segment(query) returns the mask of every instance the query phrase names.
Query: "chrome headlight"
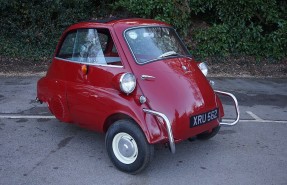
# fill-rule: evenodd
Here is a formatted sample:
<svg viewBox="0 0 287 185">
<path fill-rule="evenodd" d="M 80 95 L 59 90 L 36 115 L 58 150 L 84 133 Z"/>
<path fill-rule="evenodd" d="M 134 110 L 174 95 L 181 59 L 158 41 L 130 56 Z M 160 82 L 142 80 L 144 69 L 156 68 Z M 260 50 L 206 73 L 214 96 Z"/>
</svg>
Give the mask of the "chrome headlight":
<svg viewBox="0 0 287 185">
<path fill-rule="evenodd" d="M 207 76 L 208 72 L 208 67 L 206 63 L 204 62 L 202 62 L 198 64 L 198 66 L 202 73 L 206 76 Z"/>
<path fill-rule="evenodd" d="M 128 94 L 132 93 L 136 86 L 136 80 L 135 76 L 131 73 L 125 73 L 123 74 L 122 74 L 119 81 L 120 85 L 120 87 L 121 91 L 127 94 Z"/>
</svg>

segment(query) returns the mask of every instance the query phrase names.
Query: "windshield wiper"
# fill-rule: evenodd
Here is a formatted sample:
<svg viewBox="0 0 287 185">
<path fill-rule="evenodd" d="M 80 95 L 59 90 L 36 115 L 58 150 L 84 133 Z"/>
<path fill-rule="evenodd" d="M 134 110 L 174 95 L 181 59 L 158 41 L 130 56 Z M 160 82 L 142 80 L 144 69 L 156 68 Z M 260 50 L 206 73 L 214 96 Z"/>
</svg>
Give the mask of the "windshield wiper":
<svg viewBox="0 0 287 185">
<path fill-rule="evenodd" d="M 158 58 L 162 58 L 170 56 L 175 56 L 180 55 L 174 51 L 169 51 L 167 52 L 166 52 L 160 55 Z"/>
</svg>

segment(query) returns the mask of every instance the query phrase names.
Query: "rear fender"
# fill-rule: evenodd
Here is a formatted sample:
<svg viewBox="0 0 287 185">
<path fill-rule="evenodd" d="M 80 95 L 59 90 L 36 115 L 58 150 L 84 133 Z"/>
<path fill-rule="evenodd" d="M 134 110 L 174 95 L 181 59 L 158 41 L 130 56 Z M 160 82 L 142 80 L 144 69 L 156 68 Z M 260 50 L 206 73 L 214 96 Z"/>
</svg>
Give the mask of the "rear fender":
<svg viewBox="0 0 287 185">
<path fill-rule="evenodd" d="M 40 102 L 44 102 L 47 103 L 49 109 L 52 114 L 58 119 L 63 122 L 71 122 L 70 114 L 68 109 L 66 97 L 65 91 L 66 93 L 66 87 L 64 82 L 59 80 L 60 81 L 54 80 L 49 80 L 48 78 L 44 77 L 38 81 L 37 86 L 37 98 Z"/>
</svg>

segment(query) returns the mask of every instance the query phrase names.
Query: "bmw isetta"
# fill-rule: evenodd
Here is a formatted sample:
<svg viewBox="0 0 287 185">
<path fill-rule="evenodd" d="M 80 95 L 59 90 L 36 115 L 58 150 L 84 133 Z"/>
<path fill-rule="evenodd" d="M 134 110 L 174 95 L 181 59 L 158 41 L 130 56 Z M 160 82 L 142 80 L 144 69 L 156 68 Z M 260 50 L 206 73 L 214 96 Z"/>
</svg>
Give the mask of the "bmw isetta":
<svg viewBox="0 0 287 185">
<path fill-rule="evenodd" d="M 73 25 L 65 30 L 56 49 L 55 54 L 46 75 L 39 80 L 37 86 L 37 100 L 47 104 L 52 114 L 62 122 L 73 123 L 92 130 L 106 134 L 105 143 L 108 155 L 114 165 L 121 171 L 134 174 L 144 169 L 152 159 L 155 144 L 164 144 L 168 146 L 171 152 L 175 154 L 175 143 L 191 138 L 208 139 L 216 135 L 223 124 L 234 125 L 239 121 L 239 112 L 237 100 L 232 94 L 226 92 L 214 90 L 206 77 L 207 73 L 207 67 L 205 63 L 196 62 L 192 57 L 174 29 L 168 24 L 160 21 L 145 19 L 111 19 L 82 22 Z M 224 109 L 218 94 L 229 96 L 234 101 L 236 118 L 233 122 L 223 123 Z"/>
</svg>

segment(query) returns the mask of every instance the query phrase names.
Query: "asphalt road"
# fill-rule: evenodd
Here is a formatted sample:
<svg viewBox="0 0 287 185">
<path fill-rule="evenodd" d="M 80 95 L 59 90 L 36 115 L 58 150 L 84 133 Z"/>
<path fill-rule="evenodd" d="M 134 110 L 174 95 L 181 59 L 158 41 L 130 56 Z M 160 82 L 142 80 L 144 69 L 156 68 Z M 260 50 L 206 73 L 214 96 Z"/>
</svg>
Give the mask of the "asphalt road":
<svg viewBox="0 0 287 185">
<path fill-rule="evenodd" d="M 129 175 L 119 171 L 113 166 L 108 157 L 104 145 L 104 135 L 92 132 L 73 125 L 62 123 L 52 117 L 46 106 L 33 102 L 36 95 L 36 82 L 40 76 L 24 77 L 8 77 L 0 76 L 0 185 L 28 184 L 26 185 L 64 184 L 74 185 L 107 184 L 139 185 L 148 184 L 174 184 L 235 185 L 239 184 L 246 185 L 254 184 L 267 185 L 287 185 L 287 136 L 287 79 L 248 79 L 214 78 L 215 84 L 215 89 L 228 91 L 235 94 L 240 104 L 241 118 L 240 122 L 234 127 L 223 127 L 217 136 L 208 141 L 186 141 L 176 145 L 176 154 L 171 154 L 169 150 L 160 145 L 156 147 L 154 159 L 148 168 L 138 175 Z M 230 120 L 234 117 L 232 104 L 227 99 L 223 98 L 226 111 L 226 119 Z"/>
</svg>

